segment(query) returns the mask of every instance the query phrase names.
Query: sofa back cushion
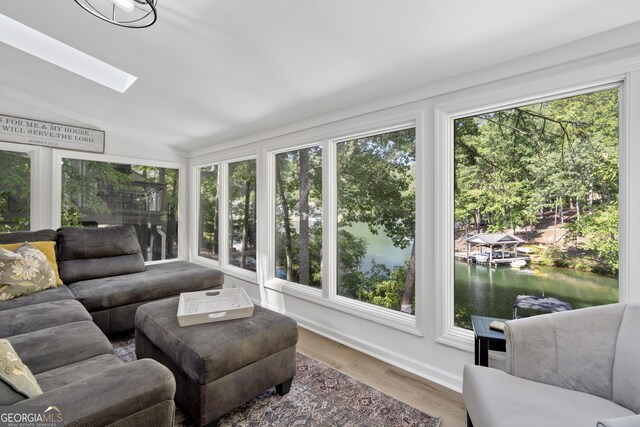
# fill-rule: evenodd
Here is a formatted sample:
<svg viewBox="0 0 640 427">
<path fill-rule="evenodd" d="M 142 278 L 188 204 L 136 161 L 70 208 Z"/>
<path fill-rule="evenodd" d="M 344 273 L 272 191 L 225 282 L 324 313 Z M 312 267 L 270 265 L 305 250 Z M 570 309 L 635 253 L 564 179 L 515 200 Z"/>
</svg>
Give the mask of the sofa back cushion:
<svg viewBox="0 0 640 427">
<path fill-rule="evenodd" d="M 632 304 L 627 304 L 624 313 L 617 339 L 613 369 L 613 396 L 612 400 L 616 403 L 629 409 L 636 413 L 640 413 L 640 304 L 636 303 Z"/>
<path fill-rule="evenodd" d="M 0 235 L 0 244 L 7 244 L 18 243 L 42 241 L 55 241 L 57 236 L 56 231 L 49 229 L 42 229 L 44 230 L 32 231 L 23 231 L 1 234 Z"/>
<path fill-rule="evenodd" d="M 132 226 L 110 226 L 101 228 L 61 227 L 58 231 L 58 263 L 60 275 L 64 283 L 68 284 L 84 280 L 134 273 L 144 271 L 144 261 L 135 230 Z"/>
</svg>

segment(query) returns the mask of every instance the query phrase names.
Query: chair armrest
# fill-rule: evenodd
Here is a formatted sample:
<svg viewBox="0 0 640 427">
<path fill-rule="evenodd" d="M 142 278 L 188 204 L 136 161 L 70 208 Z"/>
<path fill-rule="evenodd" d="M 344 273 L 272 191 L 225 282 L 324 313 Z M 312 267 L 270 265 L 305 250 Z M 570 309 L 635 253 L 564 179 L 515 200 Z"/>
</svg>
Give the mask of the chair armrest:
<svg viewBox="0 0 640 427">
<path fill-rule="evenodd" d="M 636 427 L 640 425 L 640 415 L 632 415 L 628 416 L 610 419 L 602 420 L 597 423 L 597 427 Z"/>
<path fill-rule="evenodd" d="M 66 426 L 88 426 L 107 425 L 128 417 L 135 418 L 135 415 L 147 409 L 163 403 L 166 408 L 168 400 L 172 409 L 175 390 L 175 380 L 171 372 L 160 364 L 150 359 L 144 359 L 100 372 L 95 376 L 54 389 L 32 398 L 19 402 L 14 406 L 57 406 L 61 412 Z M 155 420 L 154 425 L 173 426 L 173 411 L 171 417 L 162 424 Z"/>
<path fill-rule="evenodd" d="M 558 386 L 558 364 L 556 342 L 556 331 L 550 315 L 543 315 L 527 318 L 507 321 L 505 327 L 506 351 L 506 372 L 519 377 L 535 381 Z"/>
</svg>

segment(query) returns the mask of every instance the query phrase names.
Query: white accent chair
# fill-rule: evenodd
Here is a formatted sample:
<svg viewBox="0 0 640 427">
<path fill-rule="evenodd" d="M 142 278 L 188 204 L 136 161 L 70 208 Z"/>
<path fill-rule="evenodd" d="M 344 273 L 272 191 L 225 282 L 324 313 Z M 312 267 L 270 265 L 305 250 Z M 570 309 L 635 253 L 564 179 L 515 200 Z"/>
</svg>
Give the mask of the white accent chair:
<svg viewBox="0 0 640 427">
<path fill-rule="evenodd" d="M 508 321 L 505 328 L 506 346 L 506 372 L 496 369 L 468 365 L 464 367 L 463 395 L 468 415 L 468 425 L 476 427 L 574 427 L 640 427 L 640 411 L 640 304 L 613 304 Z"/>
</svg>

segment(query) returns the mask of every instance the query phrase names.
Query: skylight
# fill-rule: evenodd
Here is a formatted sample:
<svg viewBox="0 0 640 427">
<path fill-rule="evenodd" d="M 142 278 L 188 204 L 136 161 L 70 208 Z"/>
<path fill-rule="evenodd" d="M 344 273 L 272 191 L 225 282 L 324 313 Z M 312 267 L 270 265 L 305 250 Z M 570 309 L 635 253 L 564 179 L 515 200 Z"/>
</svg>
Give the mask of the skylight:
<svg viewBox="0 0 640 427">
<path fill-rule="evenodd" d="M 38 31 L 4 15 L 0 14 L 0 41 L 34 56 L 121 93 L 125 92 L 137 78 L 136 77 L 106 63 Z"/>
</svg>

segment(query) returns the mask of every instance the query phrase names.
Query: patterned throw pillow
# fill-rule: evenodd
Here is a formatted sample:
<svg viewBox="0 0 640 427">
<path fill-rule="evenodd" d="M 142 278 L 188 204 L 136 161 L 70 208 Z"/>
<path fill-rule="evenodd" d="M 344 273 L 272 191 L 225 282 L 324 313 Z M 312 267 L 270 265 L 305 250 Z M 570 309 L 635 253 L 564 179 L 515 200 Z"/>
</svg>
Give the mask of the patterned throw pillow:
<svg viewBox="0 0 640 427">
<path fill-rule="evenodd" d="M 0 379 L 7 385 L 11 387 L 15 392 L 19 393 L 18 398 L 12 400 L 20 400 L 20 395 L 28 398 L 36 396 L 43 393 L 35 378 L 27 366 L 21 360 L 8 340 L 4 339 L 0 339 Z"/>
<path fill-rule="evenodd" d="M 63 283 L 59 276 L 56 257 L 56 242 L 52 241 L 37 241 L 33 242 L 24 242 L 12 244 L 0 244 L 0 248 L 3 248 L 14 252 L 18 248 L 25 243 L 28 243 L 35 247 L 43 253 L 53 268 L 56 276 L 56 281 L 57 285 L 62 285 Z"/>
<path fill-rule="evenodd" d="M 0 301 L 4 301 L 12 299 L 16 297 L 33 293 L 56 286 L 56 279 L 55 274 L 51 265 L 44 254 L 36 248 L 28 243 L 25 243 L 14 252 L 0 248 Z"/>
</svg>

